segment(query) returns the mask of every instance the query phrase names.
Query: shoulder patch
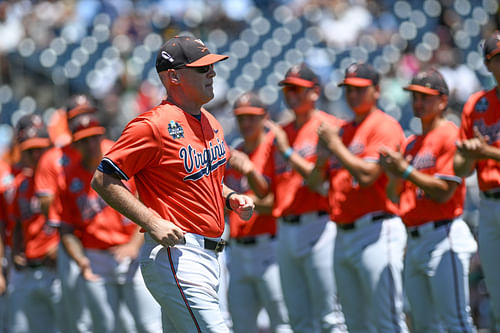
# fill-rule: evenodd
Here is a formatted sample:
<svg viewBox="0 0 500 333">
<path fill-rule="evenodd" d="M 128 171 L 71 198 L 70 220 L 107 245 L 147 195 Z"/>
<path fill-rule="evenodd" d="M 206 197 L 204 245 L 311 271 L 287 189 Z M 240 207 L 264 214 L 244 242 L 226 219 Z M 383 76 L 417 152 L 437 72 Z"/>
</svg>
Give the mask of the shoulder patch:
<svg viewBox="0 0 500 333">
<path fill-rule="evenodd" d="M 174 139 L 184 138 L 184 132 L 182 126 L 178 123 L 173 120 L 171 120 L 168 125 L 168 131 L 169 133 L 172 137 Z"/>
</svg>

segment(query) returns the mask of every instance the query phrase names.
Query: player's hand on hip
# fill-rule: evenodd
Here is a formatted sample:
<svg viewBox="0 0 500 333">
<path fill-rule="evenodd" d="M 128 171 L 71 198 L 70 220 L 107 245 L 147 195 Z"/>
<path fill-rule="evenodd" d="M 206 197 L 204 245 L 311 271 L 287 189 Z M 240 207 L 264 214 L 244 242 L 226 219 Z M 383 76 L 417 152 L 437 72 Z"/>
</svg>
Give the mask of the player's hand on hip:
<svg viewBox="0 0 500 333">
<path fill-rule="evenodd" d="M 240 218 L 246 221 L 250 219 L 253 213 L 255 206 L 254 202 L 251 197 L 241 194 L 236 194 L 231 196 L 229 202 L 232 210 L 239 215 Z"/>
<path fill-rule="evenodd" d="M 84 279 L 88 281 L 98 281 L 100 278 L 100 276 L 95 274 L 92 270 L 91 268 L 90 261 L 89 259 L 85 257 L 86 258 L 81 258 L 78 263 L 79 267 L 80 267 L 81 273 Z"/>
</svg>

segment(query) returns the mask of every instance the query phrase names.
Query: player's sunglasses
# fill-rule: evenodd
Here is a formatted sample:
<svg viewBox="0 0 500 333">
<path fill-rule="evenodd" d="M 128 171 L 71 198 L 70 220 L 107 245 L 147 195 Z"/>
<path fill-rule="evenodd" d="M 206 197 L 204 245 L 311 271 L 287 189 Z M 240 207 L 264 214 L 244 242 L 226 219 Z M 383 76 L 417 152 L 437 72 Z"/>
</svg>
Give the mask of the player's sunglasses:
<svg viewBox="0 0 500 333">
<path fill-rule="evenodd" d="M 210 65 L 195 67 L 190 67 L 184 66 L 177 69 L 183 69 L 185 68 L 192 69 L 198 72 L 199 73 L 203 74 L 209 72 L 209 71 L 213 65 L 211 63 Z"/>
<path fill-rule="evenodd" d="M 286 85 L 284 85 L 282 89 L 283 89 L 284 92 L 299 94 L 308 89 L 305 87 L 300 86 L 296 85 L 288 84 Z"/>
</svg>

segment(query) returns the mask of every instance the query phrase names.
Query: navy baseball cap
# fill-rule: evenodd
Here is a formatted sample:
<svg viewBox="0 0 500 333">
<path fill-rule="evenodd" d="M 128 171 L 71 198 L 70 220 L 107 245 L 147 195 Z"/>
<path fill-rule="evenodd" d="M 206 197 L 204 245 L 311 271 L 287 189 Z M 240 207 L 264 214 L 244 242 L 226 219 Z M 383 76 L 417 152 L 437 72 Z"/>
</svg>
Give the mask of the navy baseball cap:
<svg viewBox="0 0 500 333">
<path fill-rule="evenodd" d="M 304 63 L 300 63 L 302 64 L 295 65 L 290 68 L 285 75 L 285 78 L 281 81 L 279 83 L 280 86 L 289 85 L 294 85 L 309 88 L 319 85 L 319 81 L 318 76 Z"/>
<path fill-rule="evenodd" d="M 16 136 L 17 142 L 21 151 L 38 148 L 48 148 L 51 144 L 48 134 L 42 120 L 40 116 L 35 114 L 32 114 L 21 117 L 16 124 L 16 130 L 17 134 Z"/>
<path fill-rule="evenodd" d="M 158 73 L 171 69 L 177 69 L 185 67 L 200 67 L 212 64 L 229 58 L 226 55 L 212 54 L 201 40 L 186 36 L 177 36 L 170 39 L 162 46 L 157 55 L 156 62 L 156 69 Z"/>
<path fill-rule="evenodd" d="M 432 95 L 449 95 L 449 89 L 447 84 L 440 72 L 435 69 L 429 69 L 420 72 L 415 75 L 409 85 L 403 88 L 404 90 L 418 92 L 425 94 Z"/>
<path fill-rule="evenodd" d="M 373 66 L 363 63 L 353 63 L 346 68 L 344 80 L 337 86 L 350 85 L 348 86 L 363 87 L 374 86 L 378 85 L 380 78 L 379 73 L 375 70 Z"/>
<path fill-rule="evenodd" d="M 249 92 L 239 96 L 234 105 L 234 113 L 236 116 L 241 115 L 264 115 L 267 113 L 266 108 L 264 104 L 256 94 L 252 92 Z"/>
<path fill-rule="evenodd" d="M 496 55 L 500 53 L 500 31 L 496 30 L 490 37 L 485 40 L 483 47 L 483 52 L 484 56 L 487 61 L 494 57 Z"/>
</svg>

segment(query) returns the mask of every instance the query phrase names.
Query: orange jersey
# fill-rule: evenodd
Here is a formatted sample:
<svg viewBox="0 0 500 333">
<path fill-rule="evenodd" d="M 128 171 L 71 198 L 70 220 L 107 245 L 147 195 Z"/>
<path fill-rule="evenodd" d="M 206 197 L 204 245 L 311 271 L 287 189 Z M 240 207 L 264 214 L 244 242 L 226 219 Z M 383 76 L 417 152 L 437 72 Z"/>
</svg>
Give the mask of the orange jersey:
<svg viewBox="0 0 500 333">
<path fill-rule="evenodd" d="M 0 225 L 3 227 L 0 227 L 0 231 L 3 230 L 3 234 L 0 236 L 5 243 L 5 245 L 12 246 L 12 240 L 11 238 L 14 224 L 12 218 L 12 207 L 14 192 L 14 176 L 10 165 L 2 160 L 0 160 Z"/>
<path fill-rule="evenodd" d="M 224 209 L 225 201 L 222 195 L 223 178 L 226 161 L 228 156 L 222 127 L 215 118 L 205 110 L 202 110 L 200 120 L 174 105 L 165 101 L 157 107 L 137 117 L 129 123 L 116 143 L 102 160 L 112 166 L 125 181 L 133 176 L 136 184 L 140 199 L 144 204 L 155 211 L 163 218 L 172 222 L 186 232 L 199 234 L 208 237 L 220 237 L 224 229 Z"/>
<path fill-rule="evenodd" d="M 347 169 L 344 168 L 336 158 L 332 157 L 329 161 L 330 183 L 329 195 L 330 211 L 332 220 L 339 223 L 349 223 L 370 212 L 383 211 L 391 213 L 397 213 L 396 206 L 387 198 L 385 190 L 388 179 L 384 173 L 369 187 L 361 187 Z M 402 128 L 396 120 L 380 110 L 376 110 L 370 114 L 359 124 L 352 122 L 347 123 L 341 127 L 342 141 L 352 154 L 367 161 L 378 162 L 379 156 L 378 149 L 383 146 L 397 151 L 404 143 L 404 134 Z"/>
<path fill-rule="evenodd" d="M 50 226 L 41 211 L 39 199 L 35 194 L 34 183 L 33 170 L 26 169 L 17 175 L 14 181 L 15 191 L 16 192 L 13 205 L 13 215 L 16 221 L 21 224 L 26 258 L 29 259 L 39 259 L 45 257 L 49 250 L 57 246 L 59 239 L 59 234 L 56 228 Z"/>
<path fill-rule="evenodd" d="M 60 220 L 61 205 L 59 199 L 58 190 L 65 188 L 65 183 L 63 173 L 63 169 L 72 165 L 73 164 L 79 164 L 81 158 L 79 152 L 70 145 L 62 147 L 54 147 L 46 151 L 42 156 L 37 166 L 37 170 L 34 181 L 35 183 L 35 193 L 40 197 L 47 196 L 51 196 L 54 198 L 49 210 L 49 219 L 53 224 Z"/>
<path fill-rule="evenodd" d="M 61 216 L 62 222 L 70 225 L 75 228 L 75 235 L 80 238 L 84 248 L 91 249 L 107 249 L 113 246 L 127 243 L 138 228 L 136 224 L 120 214 L 105 203 L 103 199 L 90 187 L 90 182 L 94 173 L 88 171 L 78 164 L 74 164 L 71 166 L 64 168 L 64 175 L 67 186 L 60 192 L 60 200 L 63 208 Z M 112 143 L 107 140 L 103 140 L 101 146 L 103 151 L 107 151 Z"/>
<path fill-rule="evenodd" d="M 229 214 L 230 230 L 230 234 L 232 238 L 236 238 L 250 236 L 254 236 L 262 234 L 269 234 L 274 235 L 276 232 L 276 220 L 273 216 L 260 214 L 257 212 L 254 213 L 249 221 L 244 221 L 235 213 L 231 211 Z M 253 193 L 249 187 L 247 179 L 235 170 L 230 167 L 230 165 L 226 168 L 225 177 L 225 184 L 234 190 L 240 193 L 251 194 Z M 271 151 L 274 138 L 274 136 L 270 131 L 266 136 L 265 141 L 258 146 L 254 151 L 248 154 L 251 161 L 255 164 L 262 164 L 256 162 L 266 160 Z M 244 151 L 241 144 L 236 150 Z M 257 170 L 258 172 L 262 172 L 261 170 Z"/>
<path fill-rule="evenodd" d="M 273 210 L 273 216 L 277 217 L 289 215 L 299 215 L 307 212 L 328 210 L 328 199 L 308 187 L 301 175 L 290 166 L 276 147 L 274 146 L 269 157 L 265 163 L 261 168 L 266 176 L 270 178 L 273 191 L 275 194 L 275 200 Z M 316 159 L 316 147 L 318 142 L 317 129 L 321 122 L 327 122 L 340 126 L 341 120 L 322 111 L 317 111 L 312 116 L 302 127 L 296 128 L 294 122 L 292 122 L 283 127 L 288 137 L 289 142 L 296 153 L 311 163 L 315 163 Z"/>
<path fill-rule="evenodd" d="M 413 136 L 408 139 L 404 151 L 404 156 L 412 156 L 411 164 L 417 171 L 445 180 L 453 181 L 460 184 L 457 188 L 451 199 L 445 203 L 439 203 L 427 197 L 421 189 L 409 181 L 405 181 L 403 191 L 400 197 L 400 214 L 402 219 L 407 226 L 417 226 L 427 222 L 445 219 L 452 219 L 462 215 L 465 196 L 465 185 L 461 178 L 455 175 L 453 169 L 453 159 L 456 148 L 455 143 L 458 137 L 458 129 L 453 123 L 449 122 L 443 126 L 433 130 L 426 135 Z"/>
<path fill-rule="evenodd" d="M 464 106 L 462 114 L 462 121 L 459 136 L 461 140 L 473 138 L 474 136 L 473 128 L 476 127 L 483 136 L 489 136 L 489 143 L 500 150 L 500 101 L 496 93 L 496 88 L 489 91 L 481 91 L 474 94 L 470 97 Z M 500 162 L 490 159 L 476 161 L 476 167 L 479 187 L 481 191 L 486 191 L 495 188 L 500 188 Z"/>
</svg>

